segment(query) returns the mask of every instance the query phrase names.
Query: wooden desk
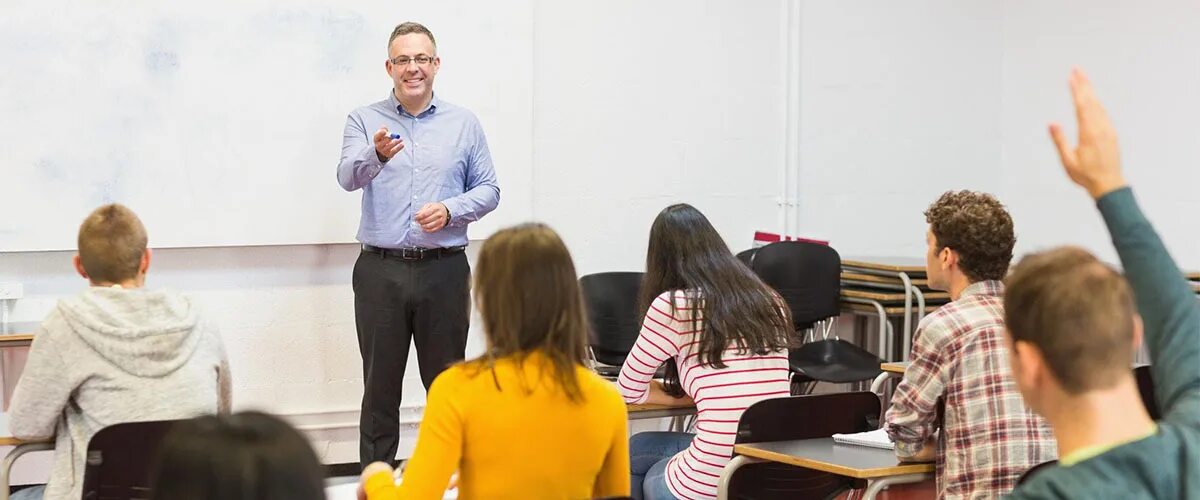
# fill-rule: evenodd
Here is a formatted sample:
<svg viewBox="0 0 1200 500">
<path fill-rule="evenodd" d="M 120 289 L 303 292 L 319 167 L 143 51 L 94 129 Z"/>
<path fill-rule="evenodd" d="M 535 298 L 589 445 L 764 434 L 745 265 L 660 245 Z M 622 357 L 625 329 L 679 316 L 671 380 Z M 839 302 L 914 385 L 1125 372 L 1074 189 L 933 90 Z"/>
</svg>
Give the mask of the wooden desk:
<svg viewBox="0 0 1200 500">
<path fill-rule="evenodd" d="M 871 304 L 867 304 L 854 302 L 842 301 L 840 305 L 842 310 L 847 312 L 868 313 L 875 313 L 876 309 Z M 905 314 L 906 309 L 901 306 L 886 306 L 882 308 L 887 316 L 901 316 Z M 924 311 L 927 314 L 944 304 L 934 304 L 926 307 Z"/>
<path fill-rule="evenodd" d="M 909 353 L 913 330 L 925 309 L 925 300 L 919 287 L 913 284 L 913 278 L 925 278 L 925 258 L 882 256 L 880 257 L 851 257 L 842 259 L 842 271 L 854 274 L 862 274 L 879 276 L 900 281 L 903 294 L 903 321 L 900 335 L 902 341 L 900 358 L 905 360 Z M 878 354 L 885 359 L 890 359 L 895 345 L 888 345 L 887 351 Z M 921 312 L 914 313 L 913 298 L 917 299 L 916 310 Z"/>
<path fill-rule="evenodd" d="M 875 270 L 880 271 L 903 272 L 912 275 L 919 275 L 924 276 L 926 272 L 926 263 L 924 259 L 912 257 L 880 256 L 872 257 L 855 257 L 843 258 L 841 262 L 844 268 L 851 268 Z"/>
<path fill-rule="evenodd" d="M 15 446 L 4 458 L 0 470 L 0 500 L 9 500 L 9 488 L 11 484 L 11 474 L 12 466 L 19 457 L 30 452 L 50 450 L 54 448 L 53 440 L 46 440 L 26 441 L 13 437 L 9 431 L 8 417 L 7 413 L 0 413 L 0 446 Z"/>
<path fill-rule="evenodd" d="M 671 418 L 669 430 L 679 432 L 687 432 L 687 426 L 685 421 L 686 417 L 696 414 L 696 409 L 694 406 L 682 407 L 662 405 L 644 404 L 637 405 L 633 404 L 627 404 L 627 416 L 628 420 L 633 420 L 663 418 Z"/>
<path fill-rule="evenodd" d="M 860 298 L 874 300 L 883 303 L 892 303 L 903 302 L 906 298 L 905 293 L 888 293 L 884 291 L 876 291 L 860 289 L 847 288 L 843 288 L 839 291 L 842 297 Z M 947 292 L 924 292 L 924 298 L 928 301 L 943 303 L 949 301 L 950 297 Z"/>
<path fill-rule="evenodd" d="M 691 415 L 696 413 L 696 409 L 694 406 L 684 407 L 679 407 L 663 405 L 643 404 L 638 405 L 632 404 L 627 404 L 628 419 L 632 420 L 673 417 L 682 417 Z"/>
<path fill-rule="evenodd" d="M 869 283 L 881 285 L 886 285 L 898 287 L 902 287 L 904 283 L 897 277 L 891 277 L 874 275 L 847 271 L 843 271 L 840 277 L 842 281 Z M 926 279 L 911 279 L 912 286 L 928 286 L 928 280 Z"/>
<path fill-rule="evenodd" d="M 1193 280 L 1200 281 L 1200 271 L 1188 271 L 1184 273 L 1187 278 L 1191 280 Z"/>
<path fill-rule="evenodd" d="M 33 333 L 41 323 L 35 322 L 17 322 L 0 325 L 0 348 L 17 347 L 29 346 L 33 338 Z"/>
<path fill-rule="evenodd" d="M 900 463 L 893 450 L 835 443 L 832 438 L 813 439 L 758 443 L 739 444 L 734 447 L 735 456 L 722 472 L 718 485 L 718 499 L 728 499 L 728 482 L 737 469 L 748 463 L 770 461 L 860 479 L 871 480 L 863 499 L 872 499 L 888 485 L 919 482 L 930 478 L 935 469 L 933 463 Z"/>
<path fill-rule="evenodd" d="M 882 372 L 874 379 L 869 390 L 881 397 L 881 406 L 886 410 L 890 405 L 890 398 L 884 401 L 884 387 L 888 380 L 893 377 L 902 377 L 911 362 L 898 362 L 896 363 L 882 363 L 881 368 Z"/>
</svg>

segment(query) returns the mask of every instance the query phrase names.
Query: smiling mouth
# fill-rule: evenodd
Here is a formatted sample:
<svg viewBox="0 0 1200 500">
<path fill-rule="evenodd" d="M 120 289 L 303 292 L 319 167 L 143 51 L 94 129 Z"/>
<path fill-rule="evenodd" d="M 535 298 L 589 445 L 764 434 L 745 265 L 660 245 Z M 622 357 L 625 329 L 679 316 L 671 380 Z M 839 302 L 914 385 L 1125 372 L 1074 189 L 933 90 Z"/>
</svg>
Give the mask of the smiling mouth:
<svg viewBox="0 0 1200 500">
<path fill-rule="evenodd" d="M 411 87 L 415 87 L 420 85 L 424 82 L 425 78 L 421 77 L 417 78 L 403 79 L 405 86 Z"/>
</svg>

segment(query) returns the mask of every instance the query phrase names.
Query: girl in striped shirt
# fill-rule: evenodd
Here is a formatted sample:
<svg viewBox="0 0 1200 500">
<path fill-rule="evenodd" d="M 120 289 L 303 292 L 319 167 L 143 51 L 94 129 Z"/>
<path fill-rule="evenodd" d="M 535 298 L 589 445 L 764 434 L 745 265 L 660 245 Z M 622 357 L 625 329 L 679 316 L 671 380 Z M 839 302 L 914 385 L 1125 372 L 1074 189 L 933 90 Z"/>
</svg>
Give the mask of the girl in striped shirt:
<svg viewBox="0 0 1200 500">
<path fill-rule="evenodd" d="M 641 333 L 624 364 L 617 383 L 626 402 L 698 407 L 695 433 L 647 432 L 636 434 L 630 441 L 632 492 L 634 499 L 715 499 L 719 473 L 731 457 L 738 419 L 748 406 L 760 400 L 789 395 L 788 344 L 792 330 L 789 314 L 775 293 L 735 257 L 705 216 L 688 204 L 668 206 L 657 217 L 651 229 L 641 301 L 645 314 Z M 665 363 L 668 368 L 664 381 L 651 380 L 657 368 Z"/>
</svg>

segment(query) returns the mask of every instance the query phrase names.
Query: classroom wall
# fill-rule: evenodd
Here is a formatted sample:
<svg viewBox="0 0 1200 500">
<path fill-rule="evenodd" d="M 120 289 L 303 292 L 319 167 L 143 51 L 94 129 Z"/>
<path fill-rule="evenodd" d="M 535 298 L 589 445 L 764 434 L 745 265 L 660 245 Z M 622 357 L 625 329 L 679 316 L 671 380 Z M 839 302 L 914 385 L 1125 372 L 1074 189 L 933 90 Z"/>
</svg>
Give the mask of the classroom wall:
<svg viewBox="0 0 1200 500">
<path fill-rule="evenodd" d="M 1200 109 L 1200 4 L 1187 0 L 1161 0 L 1135 3 L 1109 0 L 955 2 L 946 0 L 828 2 L 802 1 L 800 232 L 830 238 L 843 255 L 898 253 L 920 256 L 924 249 L 924 209 L 946 189 L 972 189 L 994 192 L 1012 212 L 1018 237 L 1017 254 L 1061 244 L 1080 244 L 1113 263 L 1117 261 L 1100 220 L 1086 195 L 1065 178 L 1045 128 L 1051 120 L 1062 121 L 1073 134 L 1073 112 L 1065 79 L 1074 64 L 1088 70 L 1117 127 L 1128 177 L 1146 210 L 1182 267 L 1200 270 L 1200 239 L 1191 214 L 1200 213 L 1200 199 L 1193 194 L 1200 181 L 1200 131 L 1190 120 Z"/>
<path fill-rule="evenodd" d="M 798 206 L 792 215 L 801 234 L 829 238 L 844 255 L 922 255 L 924 227 L 921 211 L 944 189 L 964 188 L 994 191 L 1013 209 L 1022 251 L 1072 240 L 1112 256 L 1089 202 L 1062 177 L 1043 129 L 1047 119 L 1071 120 L 1065 77 L 1072 62 L 1089 68 L 1118 125 L 1127 164 L 1146 208 L 1185 267 L 1200 268 L 1200 246 L 1189 214 L 1196 213 L 1200 142 L 1186 117 L 1198 111 L 1200 7 L 1183 0 L 1130 4 L 1115 1 L 1030 2 L 880 1 L 642 2 L 625 1 L 574 3 L 539 1 L 534 4 L 533 170 L 529 179 L 501 179 L 531 188 L 534 216 L 561 231 L 582 273 L 641 268 L 649 222 L 668 203 L 688 200 L 706 212 L 735 250 L 749 245 L 752 230 L 780 228 L 785 154 L 791 140 L 799 155 Z M 233 365 L 236 407 L 280 411 L 309 429 L 327 463 L 357 461 L 357 409 L 361 392 L 360 362 L 354 337 L 350 269 L 358 250 L 351 244 L 162 250 L 156 253 L 150 284 L 186 290 L 219 320 Z M 70 268 L 68 252 L 0 254 L 0 281 L 23 281 L 27 294 L 10 311 L 14 320 L 38 320 L 61 298 L 84 286 Z M 407 449 L 425 397 L 411 362 L 404 403 Z M 786 135 L 787 58 L 798 58 L 799 118 L 795 135 Z M 470 353 L 482 348 L 478 328 L 472 329 Z M 788 22 L 800 28 L 789 48 Z"/>
</svg>

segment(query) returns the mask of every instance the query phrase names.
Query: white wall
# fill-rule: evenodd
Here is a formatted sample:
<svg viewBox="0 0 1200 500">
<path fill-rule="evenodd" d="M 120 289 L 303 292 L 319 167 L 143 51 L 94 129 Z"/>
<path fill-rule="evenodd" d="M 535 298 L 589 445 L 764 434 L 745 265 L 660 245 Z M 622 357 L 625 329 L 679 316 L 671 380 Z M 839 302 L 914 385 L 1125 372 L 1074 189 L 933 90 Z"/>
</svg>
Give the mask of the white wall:
<svg viewBox="0 0 1200 500">
<path fill-rule="evenodd" d="M 1066 180 L 1045 129 L 1055 119 L 1074 129 L 1066 78 L 1072 64 L 1088 70 L 1119 131 L 1128 178 L 1181 266 L 1200 270 L 1200 239 L 1191 214 L 1200 213 L 1200 199 L 1193 193 L 1200 182 L 1200 132 L 1191 119 L 1200 109 L 1200 4 L 1187 0 L 1165 0 L 1135 3 L 1109 0 L 955 2 L 946 0 L 832 2 L 813 0 L 803 2 L 801 89 L 801 159 L 800 233 L 828 237 L 843 255 L 919 255 L 923 250 L 924 208 L 946 189 L 969 189 L 993 192 L 1012 210 L 1018 237 L 1017 253 L 1068 243 L 1080 244 L 1115 262 L 1115 256 L 1098 215 L 1084 193 Z"/>
<path fill-rule="evenodd" d="M 1074 115 L 1065 79 L 1072 64 L 1087 70 L 1118 131 L 1126 174 L 1147 214 L 1182 267 L 1200 270 L 1200 235 L 1195 220 L 1200 211 L 1200 197 L 1195 196 L 1200 182 L 1200 130 L 1194 118 L 1200 111 L 1200 3 L 1190 0 L 1159 0 L 1144 2 L 1064 0 L 1053 2 L 1016 1 L 1004 3 L 1002 194 L 1010 204 L 1022 239 L 1018 249 L 1026 250 L 1067 242 L 1082 244 L 1115 263 L 1116 258 L 1104 228 L 1086 194 L 1070 183 L 1062 172 L 1045 128 L 1052 119 L 1066 124 L 1074 137 Z"/>
<path fill-rule="evenodd" d="M 784 152 L 783 1 L 687 1 L 651 2 L 621 0 L 608 2 L 539 2 L 535 11 L 534 215 L 559 230 L 573 251 L 581 273 L 642 269 L 650 224 L 659 211 L 674 202 L 690 202 L 706 214 L 734 248 L 749 248 L 755 229 L 775 229 L 781 188 L 779 178 Z"/>
<path fill-rule="evenodd" d="M 921 211 L 944 189 L 964 188 L 994 191 L 1014 210 L 1022 250 L 1074 240 L 1101 251 L 1108 247 L 1089 202 L 1062 177 L 1044 130 L 1046 120 L 1071 120 L 1064 76 L 1071 62 L 1089 68 L 1117 123 L 1131 177 L 1148 211 L 1185 267 L 1200 268 L 1200 250 L 1191 214 L 1197 213 L 1197 129 L 1185 120 L 1200 111 L 1197 5 L 1181 0 L 1130 7 L 1112 0 L 1086 3 L 1002 2 L 971 3 L 923 0 L 903 3 L 803 1 L 800 6 L 800 233 L 831 238 L 842 254 L 921 254 L 924 223 Z M 752 229 L 777 227 L 784 159 L 786 2 L 638 2 L 624 1 L 563 4 L 541 0 L 534 4 L 533 173 L 529 179 L 507 178 L 502 183 L 530 188 L 534 217 L 552 224 L 567 240 L 581 273 L 641 268 L 649 223 L 661 208 L 675 201 L 691 201 L 707 213 L 735 249 L 748 245 Z M 324 428 L 312 431 L 327 462 L 356 461 L 361 371 L 354 335 L 350 270 L 357 251 L 352 244 L 253 248 L 174 249 L 157 252 L 150 284 L 188 290 L 220 321 L 233 363 L 236 405 L 293 414 L 298 422 Z M 84 286 L 70 269 L 68 252 L 0 254 L 0 280 L 25 282 L 27 297 L 14 305 L 13 319 L 38 320 L 58 299 Z M 406 419 L 416 419 L 424 396 L 412 364 L 405 394 Z M 482 341 L 475 329 L 469 350 L 477 353 Z M 412 446 L 410 431 L 401 448 Z"/>
<path fill-rule="evenodd" d="M 848 2 L 804 1 L 802 11 L 800 89 L 801 110 L 800 234 L 828 238 L 843 256 L 880 255 L 923 255 L 925 222 L 921 211 L 946 189 L 988 189 L 999 181 L 999 165 L 1001 23 L 999 2 L 957 2 L 952 0 L 874 1 Z"/>
</svg>

